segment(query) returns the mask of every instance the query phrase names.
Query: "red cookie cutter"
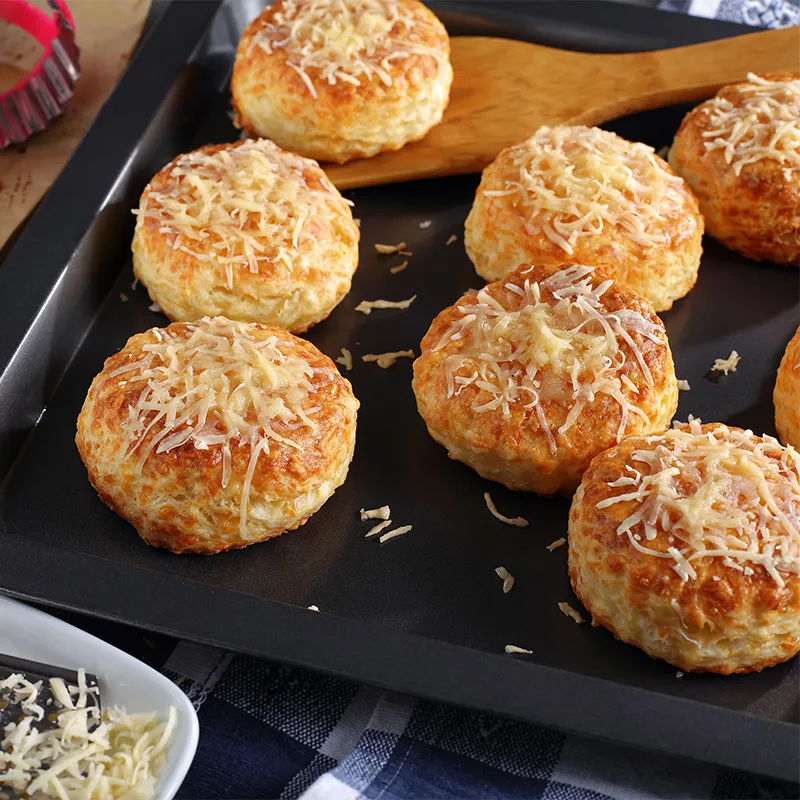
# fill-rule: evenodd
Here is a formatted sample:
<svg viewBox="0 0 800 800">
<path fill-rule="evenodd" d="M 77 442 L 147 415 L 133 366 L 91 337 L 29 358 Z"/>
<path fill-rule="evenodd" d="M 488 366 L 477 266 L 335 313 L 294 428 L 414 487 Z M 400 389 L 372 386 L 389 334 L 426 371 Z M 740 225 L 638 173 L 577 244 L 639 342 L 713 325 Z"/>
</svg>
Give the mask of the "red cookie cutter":
<svg viewBox="0 0 800 800">
<path fill-rule="evenodd" d="M 45 51 L 31 72 L 10 90 L 0 94 L 0 149 L 26 141 L 31 135 L 42 130 L 56 117 L 60 115 L 66 102 L 73 96 L 75 84 L 79 75 L 79 49 L 76 44 L 73 18 L 64 0 L 47 0 L 54 13 L 53 17 L 22 0 L 0 0 L 0 17 L 31 34 L 44 46 Z"/>
</svg>

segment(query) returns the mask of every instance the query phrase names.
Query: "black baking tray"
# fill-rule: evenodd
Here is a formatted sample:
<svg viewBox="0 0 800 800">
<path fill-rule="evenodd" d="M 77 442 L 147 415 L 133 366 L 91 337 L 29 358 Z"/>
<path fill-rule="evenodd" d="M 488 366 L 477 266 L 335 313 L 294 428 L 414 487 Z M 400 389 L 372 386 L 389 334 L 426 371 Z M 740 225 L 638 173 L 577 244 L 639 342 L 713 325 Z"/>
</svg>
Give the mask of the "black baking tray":
<svg viewBox="0 0 800 800">
<path fill-rule="evenodd" d="M 544 546 L 566 533 L 568 502 L 507 491 L 448 459 L 416 414 L 407 359 L 386 371 L 358 360 L 363 353 L 416 348 L 435 314 L 478 281 L 462 246 L 463 224 L 478 180 L 471 176 L 351 191 L 362 232 L 361 262 L 350 296 L 308 337 L 332 357 L 348 346 L 357 360 L 349 377 L 362 404 L 355 458 L 347 482 L 304 528 L 267 543 L 215 557 L 175 556 L 142 544 L 134 530 L 96 499 L 73 443 L 76 416 L 91 378 L 130 335 L 166 321 L 151 310 L 143 288 L 133 289 L 129 247 L 138 195 L 149 177 L 174 155 L 206 143 L 233 139 L 226 89 L 236 38 L 259 4 L 182 0 L 167 8 L 77 151 L 0 269 L 0 588 L 18 596 L 431 698 L 634 745 L 787 779 L 798 779 L 798 660 L 749 676 L 685 675 L 616 641 L 605 630 L 575 624 L 557 610 L 560 600 L 579 606 L 568 585 L 565 547 L 549 553 Z M 664 316 L 679 374 L 693 389 L 681 395 L 679 419 L 689 414 L 773 433 L 772 385 L 782 350 L 798 324 L 799 277 L 796 270 L 749 262 L 708 240 L 697 287 Z M 485 32 L 580 49 L 633 50 L 690 43 L 744 32 L 736 26 L 603 3 L 439 3 L 434 5 L 452 32 Z M 668 144 L 686 108 L 674 107 L 618 120 L 609 127 L 658 147 Z M 396 524 L 414 524 L 411 534 L 383 545 L 364 539 L 358 508 L 391 504 Z M 406 271 L 392 276 L 388 268 L 398 260 L 376 255 L 373 243 L 402 241 L 414 252 Z M 362 299 L 398 299 L 419 295 L 409 311 L 353 312 Z M 505 514 L 529 517 L 529 529 L 509 528 L 489 515 L 482 497 L 487 489 Z M 738 372 L 714 381 L 708 367 L 734 348 L 743 356 Z M 506 596 L 493 570 L 501 564 L 517 577 L 516 587 Z M 506 643 L 532 648 L 533 657 L 504 656 Z"/>
</svg>

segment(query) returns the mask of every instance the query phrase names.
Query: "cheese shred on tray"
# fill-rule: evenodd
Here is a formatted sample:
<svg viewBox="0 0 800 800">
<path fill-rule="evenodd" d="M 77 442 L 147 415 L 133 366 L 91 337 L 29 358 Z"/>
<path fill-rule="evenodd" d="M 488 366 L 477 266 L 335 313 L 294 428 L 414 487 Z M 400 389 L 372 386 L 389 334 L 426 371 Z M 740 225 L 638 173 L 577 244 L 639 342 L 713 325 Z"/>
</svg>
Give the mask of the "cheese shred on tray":
<svg viewBox="0 0 800 800">
<path fill-rule="evenodd" d="M 741 357 L 734 349 L 727 359 L 723 359 L 717 358 L 711 368 L 711 371 L 723 372 L 726 376 L 731 372 L 735 372 Z"/>
<path fill-rule="evenodd" d="M 371 301 L 361 301 L 355 308 L 356 311 L 369 315 L 373 309 L 405 309 L 409 308 L 416 298 L 416 294 L 410 298 L 400 301 L 390 301 L 382 299 Z"/>
<path fill-rule="evenodd" d="M 144 800 L 156 797 L 156 779 L 166 760 L 167 747 L 177 725 L 177 712 L 171 707 L 167 720 L 162 722 L 155 713 L 128 714 L 120 708 L 99 709 L 95 699 L 97 688 L 87 686 L 84 670 L 79 670 L 77 686 L 69 686 L 60 679 L 51 679 L 50 686 L 56 707 L 38 704 L 43 682 L 32 683 L 19 674 L 13 674 L 0 683 L 0 700 L 20 704 L 21 718 L 7 725 L 0 735 L 0 796 L 4 787 L 13 790 L 20 797 L 44 798 L 49 797 L 65 800 L 111 800 L 118 798 Z M 53 728 L 40 725 L 45 716 L 56 723 Z"/>
</svg>

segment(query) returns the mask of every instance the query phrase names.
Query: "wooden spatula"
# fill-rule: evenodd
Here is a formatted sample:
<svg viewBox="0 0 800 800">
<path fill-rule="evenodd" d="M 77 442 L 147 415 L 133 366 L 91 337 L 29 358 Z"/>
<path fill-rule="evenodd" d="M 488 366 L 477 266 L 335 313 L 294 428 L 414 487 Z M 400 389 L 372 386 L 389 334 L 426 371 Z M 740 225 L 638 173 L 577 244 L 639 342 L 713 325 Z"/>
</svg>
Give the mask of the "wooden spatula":
<svg viewBox="0 0 800 800">
<path fill-rule="evenodd" d="M 484 37 L 457 37 L 452 40 L 453 84 L 450 103 L 442 122 L 421 141 L 408 145 L 399 151 L 341 165 L 326 165 L 326 171 L 338 188 L 349 188 L 481 171 L 504 147 L 527 138 L 542 124 L 577 123 L 595 125 L 618 116 L 675 103 L 706 99 L 724 84 L 744 79 L 747 72 L 800 71 L 800 28 L 760 32 L 702 44 L 665 50 L 627 54 L 590 54 L 560 50 L 518 41 Z"/>
</svg>

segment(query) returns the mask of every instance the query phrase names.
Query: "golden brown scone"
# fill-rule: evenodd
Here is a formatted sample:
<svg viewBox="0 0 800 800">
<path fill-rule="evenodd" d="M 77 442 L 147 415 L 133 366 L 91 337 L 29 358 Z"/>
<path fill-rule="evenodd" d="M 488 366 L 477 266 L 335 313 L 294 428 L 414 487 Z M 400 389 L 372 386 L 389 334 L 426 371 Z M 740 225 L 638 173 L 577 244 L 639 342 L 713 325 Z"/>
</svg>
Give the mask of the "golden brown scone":
<svg viewBox="0 0 800 800">
<path fill-rule="evenodd" d="M 326 317 L 348 292 L 358 261 L 359 232 L 348 205 L 315 162 L 282 150 L 269 140 L 249 140 L 232 144 L 210 145 L 176 158 L 155 175 L 142 194 L 132 246 L 134 272 L 169 319 L 189 321 L 219 315 L 243 321 L 274 324 L 298 334 Z"/>
<path fill-rule="evenodd" d="M 775 419 L 776 429 L 781 441 L 796 448 L 800 448 L 800 327 L 788 344 L 778 370 L 773 397 L 775 409 Z"/>
<path fill-rule="evenodd" d="M 525 267 L 475 293 L 471 291 L 436 317 L 421 344 L 421 356 L 414 363 L 413 387 L 420 412 L 432 437 L 447 449 L 450 457 L 464 462 L 483 476 L 512 488 L 545 494 L 574 491 L 592 458 L 627 435 L 664 431 L 676 410 L 678 393 L 671 352 L 663 325 L 648 302 L 607 277 L 603 271 L 580 265 Z"/>
<path fill-rule="evenodd" d="M 783 448 L 776 439 L 716 423 L 702 425 L 696 420 L 658 436 L 629 438 L 594 459 L 573 499 L 569 524 L 569 573 L 574 591 L 592 615 L 594 625 L 603 625 L 618 638 L 682 669 L 726 674 L 755 671 L 783 662 L 800 651 L 800 458 L 793 448 Z"/>
<path fill-rule="evenodd" d="M 441 119 L 448 102 L 452 76 L 448 34 L 436 16 L 417 0 L 277 0 L 247 26 L 238 46 L 231 84 L 232 101 L 238 125 L 250 134 L 269 137 L 282 146 L 312 158 L 340 163 L 403 147 L 406 143 L 420 139 Z"/>
<path fill-rule="evenodd" d="M 542 127 L 530 139 L 502 151 L 491 165 L 485 169 L 465 226 L 465 248 L 479 275 L 489 281 L 499 279 L 523 264 L 555 265 L 574 262 L 602 267 L 612 276 L 651 302 L 657 312 L 667 310 L 695 285 L 702 249 L 703 220 L 696 199 L 683 180 L 647 145 L 629 142 L 610 132 L 583 126 Z"/>
<path fill-rule="evenodd" d="M 708 233 L 729 248 L 755 260 L 770 260 L 781 264 L 800 265 L 800 79 L 796 73 L 749 75 L 746 82 L 723 87 L 714 98 L 699 105 L 685 116 L 669 152 L 669 163 L 690 185 L 698 197 Z"/>
<path fill-rule="evenodd" d="M 326 502 L 345 479 L 354 450 L 358 401 L 331 361 L 311 344 L 276 327 L 217 318 L 153 329 L 132 337 L 120 352 L 110 357 L 91 385 L 78 420 L 76 442 L 93 486 L 107 505 L 131 523 L 147 543 L 179 553 L 211 554 L 250 545 L 299 527 Z"/>
</svg>

